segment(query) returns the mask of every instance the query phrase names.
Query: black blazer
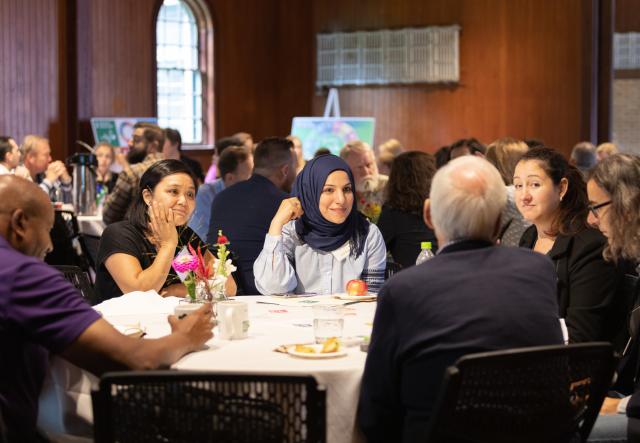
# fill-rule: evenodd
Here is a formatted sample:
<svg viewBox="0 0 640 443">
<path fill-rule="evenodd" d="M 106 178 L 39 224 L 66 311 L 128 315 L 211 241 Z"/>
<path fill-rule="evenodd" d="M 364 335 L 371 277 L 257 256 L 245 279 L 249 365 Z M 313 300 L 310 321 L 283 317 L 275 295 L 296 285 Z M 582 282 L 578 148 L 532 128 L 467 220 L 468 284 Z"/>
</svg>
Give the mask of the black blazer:
<svg viewBox="0 0 640 443">
<path fill-rule="evenodd" d="M 465 241 L 446 246 L 438 255 L 422 264 L 402 271 L 388 280 L 379 294 L 370 345 L 362 381 L 358 414 L 359 425 L 370 442 L 424 441 L 423 436 L 441 385 L 445 368 L 455 362 L 460 356 L 473 352 L 562 343 L 555 289 L 555 273 L 551 262 L 547 257 L 519 248 L 497 246 L 481 241 Z"/>
<path fill-rule="evenodd" d="M 575 343 L 594 341 L 611 341 L 619 351 L 626 341 L 625 312 L 624 300 L 617 293 L 621 289 L 623 273 L 612 263 L 605 261 L 602 254 L 607 239 L 596 229 L 588 228 L 572 236 L 558 235 L 552 248 L 547 254 L 552 259 L 557 275 L 557 285 L 559 316 L 565 319 L 569 333 L 570 342 Z M 524 232 L 519 245 L 533 250 L 537 237 L 536 226 L 531 226 Z"/>
<path fill-rule="evenodd" d="M 211 215 L 206 242 L 211 245 L 216 244 L 218 230 L 222 230 L 231 242 L 229 248 L 234 254 L 238 269 L 237 273 L 239 286 L 244 295 L 254 295 L 259 293 L 255 286 L 253 270 L 253 264 L 262 250 L 271 221 L 283 200 L 288 197 L 286 193 L 276 187 L 269 179 L 258 174 L 254 174 L 249 180 L 243 181 L 221 191 L 214 200 L 211 209 Z"/>
</svg>

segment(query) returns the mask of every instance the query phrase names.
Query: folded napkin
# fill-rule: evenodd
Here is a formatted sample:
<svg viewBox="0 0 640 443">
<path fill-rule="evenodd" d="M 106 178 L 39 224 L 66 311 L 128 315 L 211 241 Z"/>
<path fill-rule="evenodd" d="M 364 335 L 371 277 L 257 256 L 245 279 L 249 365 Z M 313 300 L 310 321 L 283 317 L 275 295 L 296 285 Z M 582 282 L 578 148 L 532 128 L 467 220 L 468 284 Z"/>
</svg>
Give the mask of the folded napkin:
<svg viewBox="0 0 640 443">
<path fill-rule="evenodd" d="M 156 291 L 152 290 L 147 292 L 137 291 L 125 294 L 121 296 L 107 300 L 95 306 L 94 309 L 101 313 L 106 317 L 119 315 L 144 314 L 172 314 L 180 299 L 176 297 L 161 297 Z"/>
</svg>

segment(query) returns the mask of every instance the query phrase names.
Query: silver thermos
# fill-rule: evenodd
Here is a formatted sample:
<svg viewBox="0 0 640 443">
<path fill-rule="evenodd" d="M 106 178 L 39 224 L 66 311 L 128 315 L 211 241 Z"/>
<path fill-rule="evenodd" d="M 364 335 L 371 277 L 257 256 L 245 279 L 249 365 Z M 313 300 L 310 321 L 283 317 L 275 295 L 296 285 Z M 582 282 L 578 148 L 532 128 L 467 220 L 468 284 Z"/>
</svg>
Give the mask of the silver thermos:
<svg viewBox="0 0 640 443">
<path fill-rule="evenodd" d="M 96 215 L 96 175 L 95 170 L 97 166 L 97 161 L 94 155 L 87 153 L 76 153 L 71 157 L 70 162 L 73 166 L 73 204 L 77 215 Z"/>
</svg>

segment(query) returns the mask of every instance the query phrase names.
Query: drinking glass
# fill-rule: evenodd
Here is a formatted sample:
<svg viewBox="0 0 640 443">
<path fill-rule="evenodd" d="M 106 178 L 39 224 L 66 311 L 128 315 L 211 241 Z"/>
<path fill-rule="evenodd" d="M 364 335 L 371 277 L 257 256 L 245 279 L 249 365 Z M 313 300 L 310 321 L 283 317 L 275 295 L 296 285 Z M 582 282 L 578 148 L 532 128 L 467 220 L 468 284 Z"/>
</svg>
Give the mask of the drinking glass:
<svg viewBox="0 0 640 443">
<path fill-rule="evenodd" d="M 333 337 L 340 338 L 342 337 L 344 322 L 344 310 L 342 306 L 336 306 L 321 305 L 317 306 L 313 306 L 313 318 L 315 341 L 317 343 L 323 343 L 328 339 Z"/>
</svg>

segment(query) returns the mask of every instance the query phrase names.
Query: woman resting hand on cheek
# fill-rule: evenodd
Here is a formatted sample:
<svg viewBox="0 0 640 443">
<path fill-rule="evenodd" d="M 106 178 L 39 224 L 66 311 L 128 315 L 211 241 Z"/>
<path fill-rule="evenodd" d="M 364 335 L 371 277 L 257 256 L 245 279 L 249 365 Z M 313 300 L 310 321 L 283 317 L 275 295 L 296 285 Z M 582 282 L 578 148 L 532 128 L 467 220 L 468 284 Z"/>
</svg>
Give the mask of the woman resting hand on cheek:
<svg viewBox="0 0 640 443">
<path fill-rule="evenodd" d="M 261 293 L 266 294 L 293 292 L 327 294 L 344 292 L 347 281 L 354 279 L 362 279 L 367 283 L 371 292 L 377 292 L 383 282 L 386 263 L 386 248 L 379 230 L 357 211 L 354 195 L 354 178 L 348 166 L 339 156 L 325 155 L 309 161 L 297 177 L 292 192 L 293 197 L 283 201 L 272 221 L 261 253 L 254 263 L 254 271 L 256 286 Z"/>
<path fill-rule="evenodd" d="M 195 208 L 196 181 L 191 172 L 183 163 L 177 160 L 163 160 L 152 165 L 141 177 L 138 194 L 130 210 L 128 219 L 108 226 L 105 230 L 100 243 L 97 262 L 96 285 L 99 302 L 128 292 L 154 290 L 163 295 L 186 296 L 186 288 L 172 269 L 171 264 L 175 256 L 189 244 L 195 249 L 199 248 L 206 250 L 204 242 L 186 225 Z M 235 283 L 231 277 L 227 281 L 227 293 L 235 295 Z M 207 263 L 214 258 L 208 250 L 204 255 Z"/>
</svg>

